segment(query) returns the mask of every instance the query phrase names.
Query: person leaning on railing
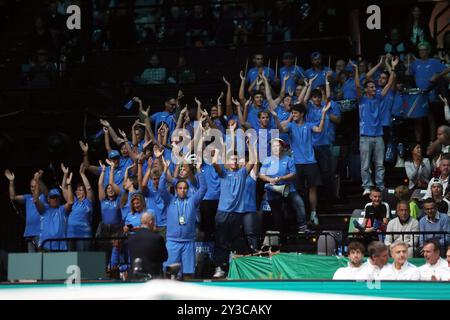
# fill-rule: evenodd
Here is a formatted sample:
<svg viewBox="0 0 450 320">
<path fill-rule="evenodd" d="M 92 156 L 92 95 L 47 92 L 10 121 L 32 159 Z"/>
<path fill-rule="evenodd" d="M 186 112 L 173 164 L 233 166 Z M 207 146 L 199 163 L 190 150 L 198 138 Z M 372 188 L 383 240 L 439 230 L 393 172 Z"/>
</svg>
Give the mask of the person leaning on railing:
<svg viewBox="0 0 450 320">
<path fill-rule="evenodd" d="M 437 209 L 436 204 L 432 198 L 426 198 L 423 203 L 423 210 L 425 214 L 420 220 L 419 224 L 419 228 L 421 232 L 449 232 L 449 220 L 447 214 L 438 212 Z M 445 235 L 441 234 L 422 234 L 419 241 L 421 246 L 423 245 L 424 241 L 433 238 L 439 240 L 441 246 L 444 246 L 447 239 Z"/>
</svg>

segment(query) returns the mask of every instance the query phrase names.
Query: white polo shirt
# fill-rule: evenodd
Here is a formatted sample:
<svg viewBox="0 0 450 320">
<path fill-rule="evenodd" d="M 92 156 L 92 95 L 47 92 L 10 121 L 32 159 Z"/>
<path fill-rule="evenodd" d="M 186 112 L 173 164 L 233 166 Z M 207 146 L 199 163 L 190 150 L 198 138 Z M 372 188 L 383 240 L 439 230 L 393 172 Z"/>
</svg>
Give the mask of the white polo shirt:
<svg viewBox="0 0 450 320">
<path fill-rule="evenodd" d="M 415 281 L 420 280 L 420 273 L 418 267 L 417 267 L 407 261 L 402 265 L 401 269 L 396 269 L 394 264 L 391 264 L 383 268 L 380 273 L 380 280 L 394 280 L 411 281 Z"/>
<path fill-rule="evenodd" d="M 338 268 L 333 277 L 333 280 L 352 280 L 356 279 L 356 276 L 359 272 L 364 266 L 362 263 L 360 267 L 354 267 L 349 263 L 347 267 Z"/>
<path fill-rule="evenodd" d="M 385 265 L 382 269 L 377 266 L 372 264 L 369 257 L 369 261 L 365 263 L 355 277 L 356 280 L 379 280 L 381 271 L 383 269 L 391 265 L 389 264 Z"/>
<path fill-rule="evenodd" d="M 450 279 L 450 269 L 448 266 L 448 262 L 445 260 L 441 258 L 440 257 L 436 264 L 432 265 L 428 263 L 418 268 L 420 273 L 420 280 L 425 281 L 431 281 L 431 277 L 434 275 L 438 281 L 449 281 Z"/>
</svg>

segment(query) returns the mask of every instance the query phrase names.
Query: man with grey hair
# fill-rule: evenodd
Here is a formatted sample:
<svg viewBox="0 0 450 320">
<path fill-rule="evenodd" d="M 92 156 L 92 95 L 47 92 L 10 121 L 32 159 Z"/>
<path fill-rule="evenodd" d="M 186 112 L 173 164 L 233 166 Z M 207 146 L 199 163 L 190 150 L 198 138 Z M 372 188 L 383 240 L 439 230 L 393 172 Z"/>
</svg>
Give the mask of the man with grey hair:
<svg viewBox="0 0 450 320">
<path fill-rule="evenodd" d="M 396 240 L 390 247 L 391 256 L 394 260 L 394 263 L 386 266 L 381 270 L 380 275 L 380 280 L 398 280 L 415 281 L 420 280 L 420 273 L 418 268 L 412 264 L 407 261 L 408 255 L 408 244 L 400 240 Z"/>
<path fill-rule="evenodd" d="M 369 244 L 368 249 L 368 253 L 369 257 L 366 264 L 364 266 L 358 273 L 355 278 L 357 280 L 379 280 L 380 278 L 381 271 L 388 266 L 389 266 L 388 261 L 388 250 L 387 246 L 383 243 L 379 241 L 374 241 Z"/>
<path fill-rule="evenodd" d="M 168 255 L 164 239 L 160 234 L 154 232 L 155 226 L 155 218 L 153 214 L 149 212 L 144 212 L 141 218 L 141 228 L 137 231 L 129 236 L 128 241 L 131 260 L 134 265 L 136 259 L 140 259 L 142 268 L 141 273 L 149 274 L 154 278 L 163 276 L 162 267 L 163 262 L 167 260 Z M 135 267 L 133 265 L 133 271 Z"/>
<path fill-rule="evenodd" d="M 396 210 L 397 217 L 388 222 L 387 228 L 387 232 L 397 232 L 400 234 L 387 234 L 384 242 L 388 247 L 394 242 L 398 240 L 402 240 L 407 244 L 408 248 L 408 257 L 413 257 L 414 246 L 418 247 L 419 236 L 417 235 L 406 234 L 406 235 L 400 233 L 407 232 L 419 232 L 419 222 L 415 219 L 410 216 L 410 212 L 409 203 L 406 201 L 401 201 L 397 203 Z"/>
</svg>

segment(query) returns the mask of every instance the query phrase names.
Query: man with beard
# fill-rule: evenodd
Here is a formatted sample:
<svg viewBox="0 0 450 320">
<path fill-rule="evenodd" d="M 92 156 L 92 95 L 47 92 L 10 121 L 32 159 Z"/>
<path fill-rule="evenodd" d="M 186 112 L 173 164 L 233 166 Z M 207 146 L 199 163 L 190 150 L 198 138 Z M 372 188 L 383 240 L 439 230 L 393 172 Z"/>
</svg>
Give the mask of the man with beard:
<svg viewBox="0 0 450 320">
<path fill-rule="evenodd" d="M 363 263 L 364 253 L 364 246 L 359 242 L 355 241 L 348 244 L 348 260 L 349 258 L 348 266 L 340 268 L 336 271 L 333 277 L 333 280 L 353 280 L 364 265 Z"/>
</svg>

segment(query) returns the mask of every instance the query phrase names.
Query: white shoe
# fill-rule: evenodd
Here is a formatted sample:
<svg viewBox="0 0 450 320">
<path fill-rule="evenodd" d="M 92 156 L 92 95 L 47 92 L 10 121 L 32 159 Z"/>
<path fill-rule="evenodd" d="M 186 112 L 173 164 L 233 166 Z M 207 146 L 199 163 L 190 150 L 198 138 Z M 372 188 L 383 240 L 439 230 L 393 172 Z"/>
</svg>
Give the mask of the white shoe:
<svg viewBox="0 0 450 320">
<path fill-rule="evenodd" d="M 370 194 L 370 189 L 366 189 L 368 188 L 364 189 L 363 194 L 361 195 L 365 196 Z"/>
<path fill-rule="evenodd" d="M 318 225 L 319 221 L 318 220 L 317 213 L 315 212 L 311 212 L 310 218 L 310 222 L 311 221 L 315 224 L 313 225 Z"/>
<path fill-rule="evenodd" d="M 222 267 L 216 267 L 215 272 L 213 276 L 213 278 L 224 278 L 225 276 L 225 272 L 220 268 Z"/>
</svg>

